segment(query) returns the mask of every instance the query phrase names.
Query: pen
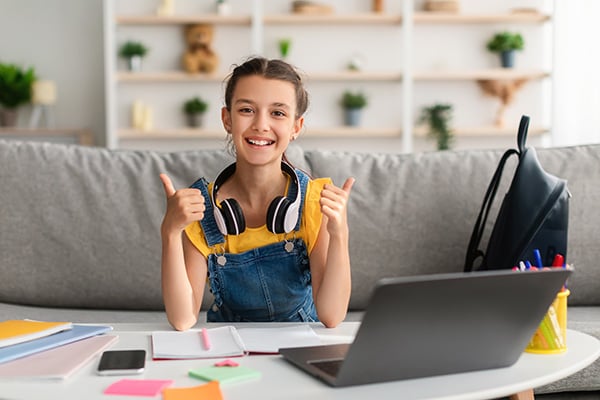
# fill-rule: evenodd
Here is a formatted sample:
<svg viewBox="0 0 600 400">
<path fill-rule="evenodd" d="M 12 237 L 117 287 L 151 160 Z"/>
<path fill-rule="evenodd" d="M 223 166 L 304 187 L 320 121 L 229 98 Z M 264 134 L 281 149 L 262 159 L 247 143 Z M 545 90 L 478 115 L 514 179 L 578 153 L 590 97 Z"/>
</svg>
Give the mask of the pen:
<svg viewBox="0 0 600 400">
<path fill-rule="evenodd" d="M 207 329 L 203 327 L 201 331 L 202 339 L 205 350 L 210 350 L 211 347 L 210 340 Z"/>
<path fill-rule="evenodd" d="M 534 253 L 535 261 L 537 265 L 536 266 L 540 269 L 544 267 L 539 249 L 534 249 L 533 251 Z"/>
</svg>

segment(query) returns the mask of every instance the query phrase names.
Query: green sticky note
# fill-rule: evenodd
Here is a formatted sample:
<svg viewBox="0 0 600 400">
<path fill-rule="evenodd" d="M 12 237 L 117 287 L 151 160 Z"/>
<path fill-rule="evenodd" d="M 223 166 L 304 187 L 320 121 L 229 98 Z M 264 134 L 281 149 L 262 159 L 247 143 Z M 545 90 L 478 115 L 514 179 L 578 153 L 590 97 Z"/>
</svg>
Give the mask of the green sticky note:
<svg viewBox="0 0 600 400">
<path fill-rule="evenodd" d="M 192 377 L 207 381 L 218 381 L 221 383 L 228 383 L 241 381 L 260 377 L 261 373 L 259 371 L 246 367 L 241 366 L 233 367 L 226 367 L 211 366 L 189 370 L 188 375 Z"/>
</svg>

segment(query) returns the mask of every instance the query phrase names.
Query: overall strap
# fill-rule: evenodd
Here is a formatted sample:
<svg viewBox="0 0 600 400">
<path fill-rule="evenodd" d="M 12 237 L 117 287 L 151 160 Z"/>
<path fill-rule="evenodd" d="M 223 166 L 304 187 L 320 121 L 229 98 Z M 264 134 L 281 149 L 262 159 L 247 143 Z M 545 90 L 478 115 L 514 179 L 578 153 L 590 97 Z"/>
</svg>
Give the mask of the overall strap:
<svg viewBox="0 0 600 400">
<path fill-rule="evenodd" d="M 200 178 L 190 186 L 193 188 L 200 190 L 205 201 L 205 207 L 204 218 L 200 221 L 208 246 L 211 247 L 217 244 L 221 244 L 225 242 L 225 239 L 223 235 L 219 230 L 214 215 L 213 202 L 208 191 L 208 183 L 205 178 Z"/>
<path fill-rule="evenodd" d="M 296 225 L 293 231 L 299 231 L 301 223 L 303 209 L 308 183 L 310 181 L 310 177 L 305 173 L 299 169 L 295 169 L 300 185 L 301 192 L 300 195 L 301 202 L 298 211 L 298 220 Z"/>
</svg>

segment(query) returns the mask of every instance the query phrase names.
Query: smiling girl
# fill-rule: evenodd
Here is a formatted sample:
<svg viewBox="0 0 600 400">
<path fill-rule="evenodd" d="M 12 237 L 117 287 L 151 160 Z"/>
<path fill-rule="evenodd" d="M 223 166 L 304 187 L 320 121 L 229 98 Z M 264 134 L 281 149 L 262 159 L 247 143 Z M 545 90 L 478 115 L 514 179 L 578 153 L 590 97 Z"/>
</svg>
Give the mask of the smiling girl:
<svg viewBox="0 0 600 400">
<path fill-rule="evenodd" d="M 189 188 L 176 190 L 167 174 L 160 175 L 167 199 L 167 207 L 161 228 L 162 244 L 162 290 L 168 320 L 176 330 L 186 330 L 197 322 L 207 278 L 215 300 L 206 314 L 209 322 L 255 321 L 259 322 L 320 321 L 327 327 L 334 327 L 345 318 L 351 291 L 351 278 L 348 244 L 347 201 L 355 179 L 349 177 L 340 189 L 327 178 L 313 179 L 287 162 L 285 152 L 290 142 L 297 138 L 303 127 L 309 99 L 299 75 L 292 66 L 280 60 L 269 60 L 260 57 L 253 58 L 234 68 L 227 82 L 221 118 L 237 161 L 226 168 L 209 184 L 203 177 Z"/>
</svg>

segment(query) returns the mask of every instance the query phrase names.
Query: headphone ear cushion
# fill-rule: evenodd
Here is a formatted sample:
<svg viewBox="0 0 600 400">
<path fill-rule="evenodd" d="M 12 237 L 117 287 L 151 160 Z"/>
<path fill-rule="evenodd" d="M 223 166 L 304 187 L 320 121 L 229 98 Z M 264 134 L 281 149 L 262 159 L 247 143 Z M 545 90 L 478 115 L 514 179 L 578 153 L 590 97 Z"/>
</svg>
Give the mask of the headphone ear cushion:
<svg viewBox="0 0 600 400">
<path fill-rule="evenodd" d="M 241 233 L 245 230 L 245 221 L 242 210 L 238 202 L 234 199 L 230 198 L 222 201 L 220 205 L 220 209 L 225 225 L 228 234 L 237 235 Z"/>
<path fill-rule="evenodd" d="M 285 228 L 285 224 L 287 212 L 291 204 L 288 198 L 282 196 L 278 196 L 271 202 L 267 211 L 267 227 L 271 232 L 276 233 L 287 233 Z"/>
</svg>

